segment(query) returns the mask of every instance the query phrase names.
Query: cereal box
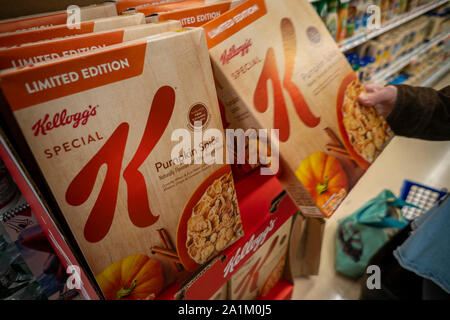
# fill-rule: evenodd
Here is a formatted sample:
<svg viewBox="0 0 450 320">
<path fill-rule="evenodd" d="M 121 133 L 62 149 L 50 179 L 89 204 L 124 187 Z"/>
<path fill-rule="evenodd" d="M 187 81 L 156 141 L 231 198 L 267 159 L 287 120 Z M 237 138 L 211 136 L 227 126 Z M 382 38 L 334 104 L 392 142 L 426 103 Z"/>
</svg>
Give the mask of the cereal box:
<svg viewBox="0 0 450 320">
<path fill-rule="evenodd" d="M 243 232 L 230 165 L 206 162 L 207 156 L 224 149 L 220 137 L 223 132 L 209 57 L 203 30 L 194 28 L 178 32 L 169 32 L 112 46 L 85 54 L 6 71 L 0 75 L 2 91 L 32 153 L 106 298 L 111 299 L 154 299 L 164 286 L 185 275 L 186 271 L 194 271 L 242 236 Z M 190 141 L 190 149 L 176 149 L 175 132 L 180 132 L 185 141 Z"/>
<path fill-rule="evenodd" d="M 117 0 L 115 1 L 117 10 L 119 13 L 123 13 L 123 12 L 128 10 L 129 9 L 134 9 L 139 6 L 146 5 L 157 5 L 170 3 L 175 2 L 182 2 L 197 1 L 195 0 Z"/>
<path fill-rule="evenodd" d="M 182 24 L 178 21 L 166 21 L 166 22 L 150 24 L 144 24 L 106 31 L 89 33 L 76 36 L 49 40 L 40 42 L 27 44 L 17 47 L 6 48 L 0 49 L 0 70 L 15 67 L 20 67 L 31 64 L 48 61 L 76 54 L 83 53 L 106 47 L 107 46 L 169 31 L 180 29 Z"/>
<path fill-rule="evenodd" d="M 304 215 L 319 217 L 328 217 L 333 213 L 357 181 L 387 144 L 393 135 L 385 120 L 379 115 L 374 107 L 363 107 L 357 101 L 357 96 L 365 90 L 312 6 L 307 0 L 249 0 L 204 25 L 215 75 L 218 94 L 225 111 L 225 122 L 229 128 L 256 128 L 275 129 L 278 135 L 274 140 L 279 142 L 280 168 L 277 174 L 284 187 Z"/>
<path fill-rule="evenodd" d="M 189 6 L 184 8 L 178 8 L 181 4 L 175 3 L 164 6 L 147 6 L 137 7 L 135 11 L 145 13 L 147 22 L 154 22 L 170 20 L 179 20 L 184 27 L 198 27 L 213 19 L 214 19 L 230 9 L 242 3 L 245 0 L 231 0 L 229 1 L 221 1 L 214 3 L 197 5 L 189 4 Z"/>
<path fill-rule="evenodd" d="M 143 14 L 134 14 L 132 15 L 127 15 L 103 18 L 96 19 L 80 23 L 77 27 L 69 26 L 65 24 L 39 29 L 14 32 L 9 32 L 0 34 L 0 48 L 18 46 L 27 43 L 35 42 L 52 39 L 73 36 L 83 34 L 108 30 L 146 23 Z"/>
<path fill-rule="evenodd" d="M 19 31 L 38 29 L 57 25 L 66 24 L 68 18 L 67 11 L 59 11 L 55 12 L 49 12 L 40 14 L 9 19 L 0 21 L 0 33 Z M 99 18 L 116 16 L 117 12 L 114 3 L 104 3 L 97 5 L 92 5 L 80 8 L 80 21 L 87 21 Z"/>
<path fill-rule="evenodd" d="M 129 12 L 134 12 L 136 8 L 143 7 L 158 6 L 163 7 L 166 5 L 170 5 L 169 8 L 184 8 L 206 4 L 217 3 L 217 2 L 228 1 L 226 0 L 116 0 L 117 11 L 120 13 Z"/>
</svg>

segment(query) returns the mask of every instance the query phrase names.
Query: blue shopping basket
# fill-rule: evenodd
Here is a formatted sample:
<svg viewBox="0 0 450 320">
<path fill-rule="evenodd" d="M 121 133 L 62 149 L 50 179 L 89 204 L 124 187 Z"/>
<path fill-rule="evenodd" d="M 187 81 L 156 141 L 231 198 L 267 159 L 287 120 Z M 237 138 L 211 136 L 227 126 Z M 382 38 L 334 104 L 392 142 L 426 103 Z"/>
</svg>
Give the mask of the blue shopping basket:
<svg viewBox="0 0 450 320">
<path fill-rule="evenodd" d="M 403 207 L 402 212 L 403 216 L 408 220 L 414 220 L 418 218 L 421 214 L 427 211 L 433 207 L 436 202 L 446 195 L 447 190 L 439 190 L 414 182 L 407 180 L 405 180 L 401 191 L 400 198 L 407 202 L 415 205 L 421 209 L 410 207 Z"/>
</svg>

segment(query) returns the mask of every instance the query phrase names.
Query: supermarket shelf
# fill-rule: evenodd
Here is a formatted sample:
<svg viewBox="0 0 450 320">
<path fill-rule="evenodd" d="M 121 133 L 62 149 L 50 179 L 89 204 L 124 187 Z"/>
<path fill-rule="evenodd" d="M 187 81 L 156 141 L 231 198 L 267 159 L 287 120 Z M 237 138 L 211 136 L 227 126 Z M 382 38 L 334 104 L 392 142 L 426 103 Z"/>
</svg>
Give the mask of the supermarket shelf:
<svg viewBox="0 0 450 320">
<path fill-rule="evenodd" d="M 389 77 L 398 72 L 409 64 L 416 58 L 424 53 L 432 47 L 440 42 L 449 39 L 450 33 L 448 33 L 443 35 L 439 36 L 432 40 L 419 46 L 414 50 L 406 55 L 398 59 L 392 63 L 389 67 L 378 72 L 371 78 L 371 82 L 384 83 Z"/>
<path fill-rule="evenodd" d="M 380 35 L 407 22 L 436 8 L 448 2 L 450 0 L 440 0 L 438 1 L 432 1 L 431 3 L 423 5 L 419 7 L 408 13 L 399 16 L 383 24 L 383 26 L 379 29 L 370 31 L 367 33 L 357 35 L 346 40 L 339 44 L 342 52 L 344 52 L 356 47 L 366 42 L 371 39 Z"/>
<path fill-rule="evenodd" d="M 439 68 L 439 70 L 427 79 L 421 83 L 421 86 L 427 87 L 431 87 L 450 71 L 450 61 L 449 61 L 445 63 L 443 67 Z"/>
</svg>

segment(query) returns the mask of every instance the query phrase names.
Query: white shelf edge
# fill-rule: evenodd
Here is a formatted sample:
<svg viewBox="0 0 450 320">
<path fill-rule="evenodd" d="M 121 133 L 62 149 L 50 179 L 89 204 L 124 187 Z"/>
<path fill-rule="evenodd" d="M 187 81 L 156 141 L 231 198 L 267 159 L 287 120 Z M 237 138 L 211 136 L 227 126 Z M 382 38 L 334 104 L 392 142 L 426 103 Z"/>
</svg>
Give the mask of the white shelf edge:
<svg viewBox="0 0 450 320">
<path fill-rule="evenodd" d="M 444 76 L 450 71 L 450 61 L 447 61 L 444 65 L 443 67 L 442 67 L 436 72 L 421 83 L 421 86 L 426 87 L 430 87 L 434 85 L 436 83 Z"/>
<path fill-rule="evenodd" d="M 442 41 L 446 40 L 450 35 L 450 33 L 446 33 L 448 34 L 441 35 L 430 41 L 421 45 L 410 53 L 394 62 L 393 64 L 386 69 L 378 72 L 371 78 L 370 82 L 375 82 L 380 83 L 384 82 L 388 78 L 402 69 L 408 65 L 415 58 L 419 56 L 428 50 L 435 45 Z"/>
<path fill-rule="evenodd" d="M 426 4 L 420 7 L 413 10 L 412 12 L 406 13 L 399 17 L 393 19 L 385 23 L 383 27 L 375 31 L 357 35 L 339 44 L 341 51 L 344 52 L 356 47 L 382 34 L 395 28 L 440 6 L 448 2 L 450 0 L 441 0 L 430 4 Z"/>
</svg>

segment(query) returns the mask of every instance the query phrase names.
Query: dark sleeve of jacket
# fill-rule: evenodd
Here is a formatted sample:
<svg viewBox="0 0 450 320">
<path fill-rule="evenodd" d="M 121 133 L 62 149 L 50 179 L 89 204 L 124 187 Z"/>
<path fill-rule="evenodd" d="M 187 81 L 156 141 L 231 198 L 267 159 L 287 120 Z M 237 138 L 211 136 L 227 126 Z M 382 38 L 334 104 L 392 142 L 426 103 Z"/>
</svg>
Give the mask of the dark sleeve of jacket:
<svg viewBox="0 0 450 320">
<path fill-rule="evenodd" d="M 397 101 L 394 109 L 387 119 L 388 122 L 395 134 L 407 137 L 439 141 L 450 140 L 450 86 L 438 91 L 431 88 L 419 87 L 415 87 L 404 85 L 397 85 L 398 93 Z"/>
</svg>

